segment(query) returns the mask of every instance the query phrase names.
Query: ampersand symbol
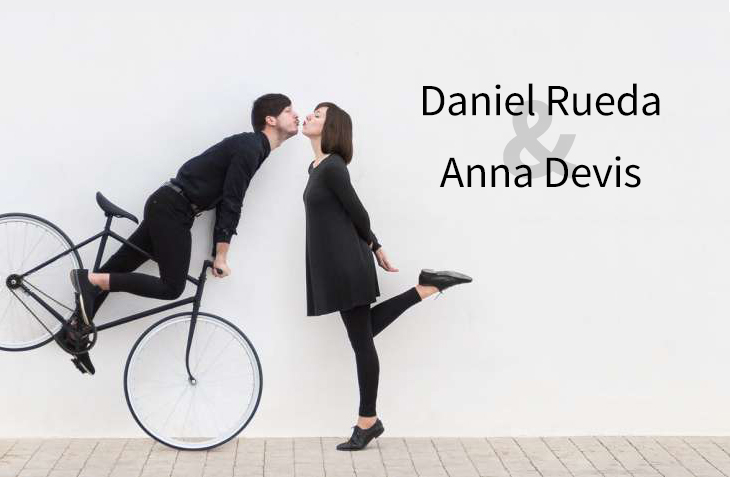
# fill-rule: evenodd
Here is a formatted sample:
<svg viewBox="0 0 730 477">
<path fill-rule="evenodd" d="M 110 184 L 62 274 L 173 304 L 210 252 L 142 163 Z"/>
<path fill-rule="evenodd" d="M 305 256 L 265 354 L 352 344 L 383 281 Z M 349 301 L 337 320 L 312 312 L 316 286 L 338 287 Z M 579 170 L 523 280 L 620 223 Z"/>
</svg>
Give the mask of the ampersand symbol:
<svg viewBox="0 0 730 477">
<path fill-rule="evenodd" d="M 564 159 L 571 148 L 575 138 L 575 134 L 561 134 L 554 149 L 550 151 L 541 144 L 537 139 L 548 130 L 553 118 L 548 113 L 548 104 L 533 99 L 532 104 L 539 117 L 538 121 L 531 129 L 528 125 L 527 112 L 513 117 L 513 125 L 516 135 L 505 147 L 503 155 L 504 163 L 513 175 L 523 174 L 525 169 L 517 170 L 518 166 L 525 165 L 520 158 L 520 151 L 525 148 L 540 164 L 530 166 L 533 178 L 538 178 L 547 175 L 547 157 Z M 566 162 L 569 175 L 576 166 Z M 526 108 L 520 105 L 516 111 L 522 111 Z"/>
</svg>

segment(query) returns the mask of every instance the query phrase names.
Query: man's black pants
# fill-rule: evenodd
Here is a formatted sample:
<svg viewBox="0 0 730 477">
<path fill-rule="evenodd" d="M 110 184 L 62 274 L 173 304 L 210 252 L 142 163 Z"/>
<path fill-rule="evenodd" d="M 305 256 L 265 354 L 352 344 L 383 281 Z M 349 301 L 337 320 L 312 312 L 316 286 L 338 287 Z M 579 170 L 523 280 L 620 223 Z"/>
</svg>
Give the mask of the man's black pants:
<svg viewBox="0 0 730 477">
<path fill-rule="evenodd" d="M 162 186 L 149 196 L 145 204 L 143 220 L 127 240 L 153 256 L 159 267 L 159 277 L 133 272 L 149 259 L 124 243 L 101 267 L 98 273 L 109 273 L 110 292 L 126 292 L 145 297 L 171 300 L 179 297 L 184 291 L 189 268 L 191 252 L 191 229 L 195 216 L 187 200 L 168 186 Z M 95 300 L 94 314 L 109 294 L 104 290 Z"/>
</svg>

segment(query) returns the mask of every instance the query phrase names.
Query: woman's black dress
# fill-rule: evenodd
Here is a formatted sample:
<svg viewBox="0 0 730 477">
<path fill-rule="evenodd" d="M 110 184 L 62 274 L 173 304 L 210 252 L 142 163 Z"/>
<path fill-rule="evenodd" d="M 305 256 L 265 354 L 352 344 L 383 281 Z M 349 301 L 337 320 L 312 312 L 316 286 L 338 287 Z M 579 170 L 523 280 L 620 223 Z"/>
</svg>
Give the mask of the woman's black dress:
<svg viewBox="0 0 730 477">
<path fill-rule="evenodd" d="M 317 167 L 313 167 L 313 161 L 309 166 L 309 179 L 303 194 L 306 220 L 306 264 L 307 316 L 316 316 L 371 303 L 380 295 L 372 252 L 380 247 L 376 237 L 370 229 L 369 217 L 352 186 L 346 162 L 338 154 L 330 154 L 321 161 Z M 374 242 L 371 252 L 368 242 Z"/>
</svg>

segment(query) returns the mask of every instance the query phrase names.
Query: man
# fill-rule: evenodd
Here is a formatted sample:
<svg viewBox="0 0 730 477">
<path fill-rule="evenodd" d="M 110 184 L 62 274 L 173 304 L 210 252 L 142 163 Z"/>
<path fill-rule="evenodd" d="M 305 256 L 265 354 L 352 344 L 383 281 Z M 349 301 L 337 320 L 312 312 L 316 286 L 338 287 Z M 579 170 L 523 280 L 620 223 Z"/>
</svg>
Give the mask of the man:
<svg viewBox="0 0 730 477">
<path fill-rule="evenodd" d="M 231 239 L 235 235 L 244 196 L 249 183 L 269 153 L 298 132 L 299 119 L 288 97 L 282 94 L 267 94 L 254 101 L 251 113 L 251 120 L 254 132 L 243 132 L 226 138 L 184 163 L 178 171 L 176 177 L 165 183 L 146 200 L 143 221 L 127 240 L 154 256 L 159 267 L 160 277 L 133 272 L 148 259 L 124 243 L 95 274 L 83 269 L 71 270 L 71 280 L 78 296 L 77 314 L 85 323 L 89 323 L 109 293 L 123 291 L 141 296 L 170 300 L 178 298 L 184 292 L 191 254 L 191 228 L 195 217 L 203 211 L 215 208 L 216 216 L 213 234 L 214 276 L 222 278 L 232 273 L 226 261 Z M 94 374 L 95 370 L 87 353 L 78 356 L 79 365 L 88 373 Z M 78 344 L 77 334 L 70 333 L 63 337 L 70 345 Z M 78 317 L 72 324 L 79 325 Z"/>
</svg>

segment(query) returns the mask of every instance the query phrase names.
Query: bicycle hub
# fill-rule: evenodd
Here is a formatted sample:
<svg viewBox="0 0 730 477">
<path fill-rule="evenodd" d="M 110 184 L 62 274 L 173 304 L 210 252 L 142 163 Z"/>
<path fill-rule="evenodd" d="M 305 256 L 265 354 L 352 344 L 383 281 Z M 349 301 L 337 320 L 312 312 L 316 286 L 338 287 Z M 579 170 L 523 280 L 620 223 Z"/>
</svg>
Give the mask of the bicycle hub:
<svg viewBox="0 0 730 477">
<path fill-rule="evenodd" d="M 11 289 L 15 289 L 19 288 L 22 282 L 22 280 L 19 275 L 15 274 L 14 274 L 7 276 L 6 283 L 7 287 Z"/>
</svg>

